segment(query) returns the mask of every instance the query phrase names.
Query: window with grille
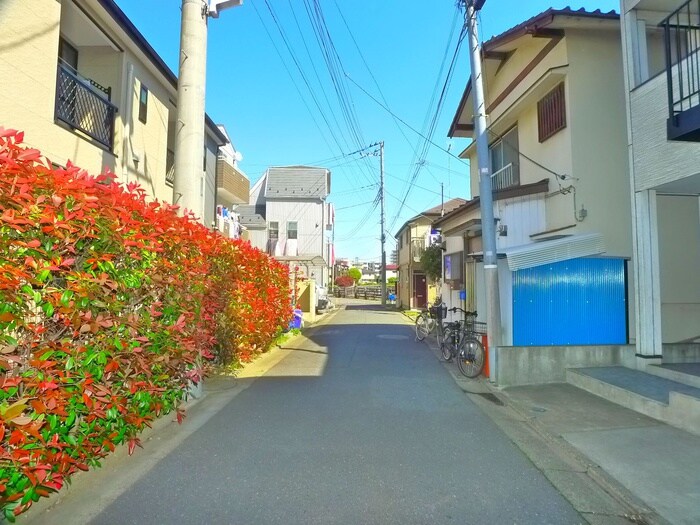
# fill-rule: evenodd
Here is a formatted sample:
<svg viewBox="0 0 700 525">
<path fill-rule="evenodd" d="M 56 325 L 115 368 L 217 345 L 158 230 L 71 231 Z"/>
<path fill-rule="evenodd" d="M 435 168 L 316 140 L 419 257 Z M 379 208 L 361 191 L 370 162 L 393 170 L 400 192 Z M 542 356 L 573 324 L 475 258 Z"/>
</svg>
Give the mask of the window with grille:
<svg viewBox="0 0 700 525">
<path fill-rule="evenodd" d="M 564 82 L 562 82 L 539 101 L 537 106 L 538 118 L 538 125 L 539 143 L 543 142 L 558 132 L 566 127 L 566 112 Z"/>
<path fill-rule="evenodd" d="M 298 237 L 298 229 L 297 222 L 295 221 L 291 221 L 287 222 L 287 239 L 297 239 Z"/>
<path fill-rule="evenodd" d="M 279 222 L 277 221 L 270 221 L 269 224 L 269 239 L 272 240 L 277 240 L 279 237 Z"/>
<path fill-rule="evenodd" d="M 139 114 L 138 119 L 143 123 L 147 123 L 147 114 L 148 94 L 148 90 L 142 83 L 140 88 L 139 105 Z"/>
</svg>

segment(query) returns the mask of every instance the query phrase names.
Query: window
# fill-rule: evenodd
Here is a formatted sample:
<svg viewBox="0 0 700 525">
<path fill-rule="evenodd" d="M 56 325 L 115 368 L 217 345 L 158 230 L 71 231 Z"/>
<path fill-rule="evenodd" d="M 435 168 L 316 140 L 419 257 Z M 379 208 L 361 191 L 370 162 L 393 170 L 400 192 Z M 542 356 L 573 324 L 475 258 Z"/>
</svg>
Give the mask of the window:
<svg viewBox="0 0 700 525">
<path fill-rule="evenodd" d="M 139 105 L 139 114 L 138 119 L 143 123 L 147 123 L 147 114 L 148 94 L 148 90 L 142 83 L 140 88 Z"/>
<path fill-rule="evenodd" d="M 269 239 L 272 240 L 277 240 L 279 237 L 279 222 L 277 221 L 270 221 L 269 224 Z"/>
<path fill-rule="evenodd" d="M 297 222 L 295 221 L 290 221 L 288 222 L 287 223 L 287 239 L 297 239 L 298 237 Z"/>
<path fill-rule="evenodd" d="M 490 146 L 489 153 L 490 153 L 491 175 L 493 179 L 493 189 L 496 190 L 520 185 L 519 172 L 519 150 L 518 129 L 516 125 L 508 131 L 498 140 Z"/>
<path fill-rule="evenodd" d="M 75 74 L 77 74 L 78 64 L 78 50 L 64 39 L 62 36 L 59 40 L 59 62 L 66 66 Z"/>
<path fill-rule="evenodd" d="M 566 128 L 566 117 L 565 98 L 564 83 L 562 82 L 539 101 L 537 105 L 539 142 L 542 143 L 562 129 Z"/>
<path fill-rule="evenodd" d="M 444 280 L 455 284 L 463 282 L 463 260 L 461 251 L 444 255 Z"/>
</svg>

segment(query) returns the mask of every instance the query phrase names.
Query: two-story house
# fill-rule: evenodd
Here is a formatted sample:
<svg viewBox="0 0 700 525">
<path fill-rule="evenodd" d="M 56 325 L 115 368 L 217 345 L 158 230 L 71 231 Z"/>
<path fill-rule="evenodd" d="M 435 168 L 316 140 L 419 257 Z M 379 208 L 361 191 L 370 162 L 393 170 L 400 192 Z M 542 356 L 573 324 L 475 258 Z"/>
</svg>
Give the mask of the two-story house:
<svg viewBox="0 0 700 525">
<path fill-rule="evenodd" d="M 331 241 L 331 234 L 334 224 L 334 214 L 333 205 L 327 201 L 331 188 L 331 171 L 325 168 L 302 166 L 270 167 L 250 190 L 249 205 L 239 206 L 235 210 L 240 216 L 241 223 L 246 229 L 247 238 L 253 246 L 265 251 L 276 259 L 287 264 L 292 271 L 295 267 L 305 277 L 315 280 L 317 284 L 327 288 L 333 261 L 333 247 Z"/>
<path fill-rule="evenodd" d="M 627 162 L 624 99 L 619 15 L 566 9 L 548 10 L 483 43 L 483 76 L 497 237 L 503 346 L 528 347 L 562 345 L 625 345 L 628 341 L 633 283 L 626 265 L 633 252 Z M 476 198 L 433 223 L 444 234 L 445 262 L 449 262 L 450 274 L 444 277 L 443 298 L 449 304 L 478 310 L 485 321 L 485 286 L 483 273 L 478 165 L 474 141 L 460 155 L 470 161 L 471 192 Z M 449 137 L 473 137 L 473 103 L 470 79 L 449 131 Z"/>
<path fill-rule="evenodd" d="M 176 203 L 179 198 L 172 193 L 175 134 L 177 130 L 177 78 L 133 24 L 112 0 L 38 0 L 34 1 L 4 0 L 0 5 L 0 19 L 4 23 L 0 38 L 0 76 L 9 80 L 0 84 L 0 126 L 24 130 L 26 144 L 38 149 L 55 164 L 66 165 L 69 161 L 96 175 L 107 168 L 113 171 L 122 183 L 139 182 L 152 198 Z M 205 212 L 201 219 L 208 226 L 215 220 L 216 184 L 215 167 L 219 147 L 229 140 L 207 115 L 200 192 Z"/>
<path fill-rule="evenodd" d="M 426 275 L 421 262 L 421 256 L 426 247 L 431 244 L 431 239 L 435 240 L 431 225 L 434 220 L 467 202 L 463 199 L 456 198 L 429 209 L 407 220 L 398 230 L 395 235 L 397 242 L 398 261 L 397 268 L 397 304 L 404 308 L 414 309 L 425 308 L 428 304 L 433 302 L 438 293 L 437 283 L 431 282 Z"/>
<path fill-rule="evenodd" d="M 623 0 L 621 4 L 623 35 L 623 51 L 627 110 L 629 170 L 632 192 L 632 207 L 634 230 L 634 275 L 637 284 L 635 298 L 637 313 L 637 354 L 642 360 L 653 361 L 663 356 L 664 362 L 677 360 L 700 362 L 700 279 L 697 272 L 700 266 L 700 70 L 698 59 L 700 51 L 700 15 L 697 1 L 671 0 Z"/>
</svg>

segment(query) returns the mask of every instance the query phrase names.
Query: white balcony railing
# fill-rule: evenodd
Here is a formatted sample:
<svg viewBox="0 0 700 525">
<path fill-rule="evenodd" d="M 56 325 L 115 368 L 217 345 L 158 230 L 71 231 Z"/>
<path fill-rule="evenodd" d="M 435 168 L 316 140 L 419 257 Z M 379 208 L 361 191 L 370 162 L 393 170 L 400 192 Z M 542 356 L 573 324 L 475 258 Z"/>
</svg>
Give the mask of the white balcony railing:
<svg viewBox="0 0 700 525">
<path fill-rule="evenodd" d="M 519 179 L 517 170 L 512 163 L 510 163 L 492 174 L 492 190 L 498 190 L 519 185 Z"/>
</svg>

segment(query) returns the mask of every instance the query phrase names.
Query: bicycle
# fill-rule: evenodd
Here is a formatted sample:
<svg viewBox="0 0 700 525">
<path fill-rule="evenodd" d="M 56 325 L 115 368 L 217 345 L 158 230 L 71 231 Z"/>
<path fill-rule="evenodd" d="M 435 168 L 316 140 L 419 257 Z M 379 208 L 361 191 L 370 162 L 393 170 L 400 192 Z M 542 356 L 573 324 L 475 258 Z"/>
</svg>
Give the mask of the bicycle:
<svg viewBox="0 0 700 525">
<path fill-rule="evenodd" d="M 441 320 L 445 317 L 446 311 L 446 306 L 439 297 L 438 297 L 433 305 L 419 314 L 415 322 L 416 340 L 421 341 L 429 334 L 437 330 L 438 334 L 438 340 L 441 340 Z"/>
<path fill-rule="evenodd" d="M 478 340 L 477 333 L 475 329 L 477 312 L 469 312 L 458 307 L 454 307 L 448 310 L 454 313 L 458 311 L 464 313 L 465 319 L 463 323 L 459 321 L 446 323 L 441 344 L 441 351 L 444 361 L 450 361 L 456 357 L 459 370 L 465 376 L 471 378 L 477 377 L 483 370 L 485 363 L 485 352 L 482 343 Z"/>
</svg>

